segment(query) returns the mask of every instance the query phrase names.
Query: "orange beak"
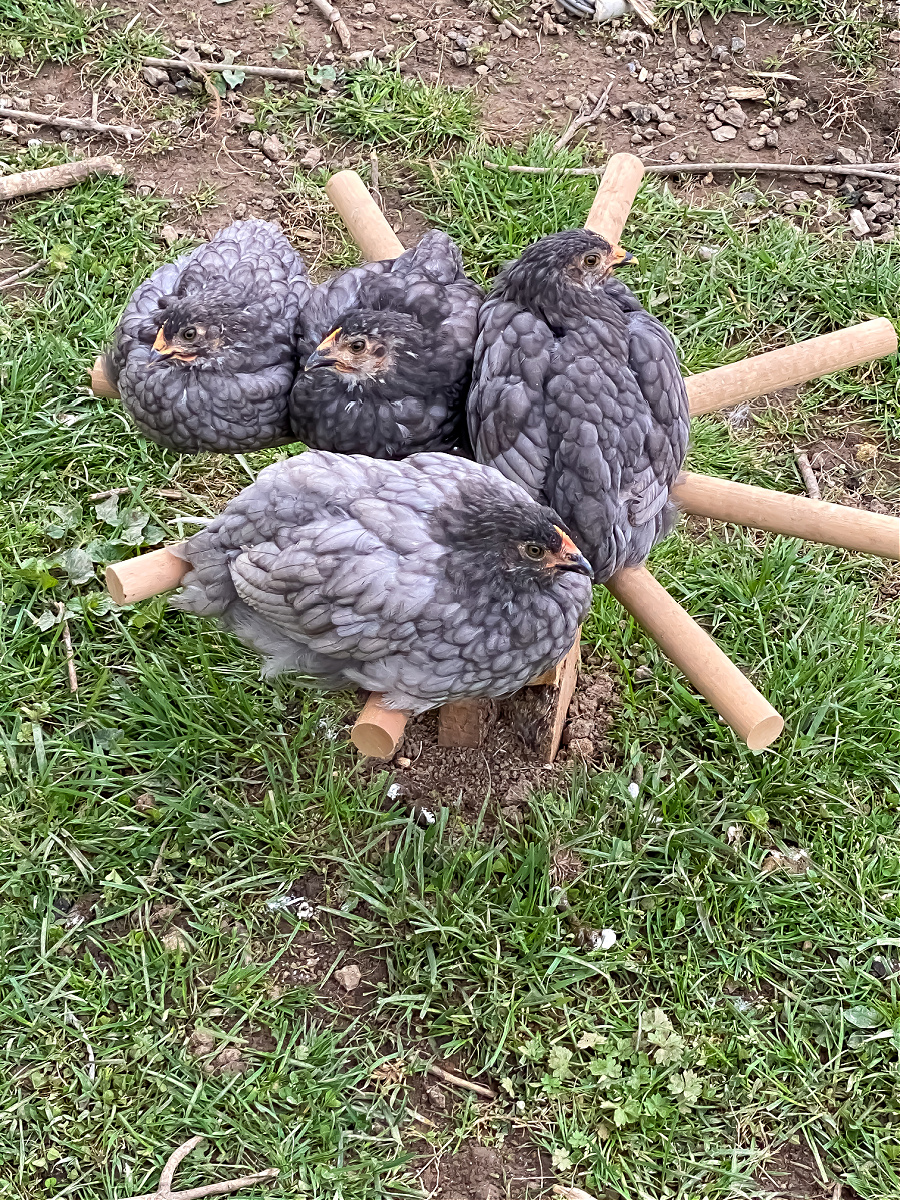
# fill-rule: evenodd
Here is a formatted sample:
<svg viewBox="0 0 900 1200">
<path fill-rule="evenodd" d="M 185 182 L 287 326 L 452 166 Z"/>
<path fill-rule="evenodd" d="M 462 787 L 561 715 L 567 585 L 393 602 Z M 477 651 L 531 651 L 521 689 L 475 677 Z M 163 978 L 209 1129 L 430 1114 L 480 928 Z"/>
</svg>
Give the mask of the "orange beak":
<svg viewBox="0 0 900 1200">
<path fill-rule="evenodd" d="M 309 356 L 305 365 L 305 371 L 332 366 L 336 363 L 337 359 L 333 353 L 336 341 L 341 332 L 341 328 L 337 328 L 317 346 L 316 350 Z"/>
<path fill-rule="evenodd" d="M 586 575 L 591 579 L 593 575 L 593 569 L 588 561 L 568 535 L 559 527 L 554 527 L 559 534 L 562 542 L 560 549 L 552 559 L 553 565 L 562 570 L 574 571 Z"/>
<path fill-rule="evenodd" d="M 162 326 L 158 332 L 152 348 L 151 361 L 155 361 L 159 359 L 171 358 L 175 351 L 169 346 L 164 334 Z"/>
<path fill-rule="evenodd" d="M 610 261 L 613 267 L 632 262 L 636 262 L 635 256 L 621 246 L 617 246 L 613 249 Z"/>
</svg>

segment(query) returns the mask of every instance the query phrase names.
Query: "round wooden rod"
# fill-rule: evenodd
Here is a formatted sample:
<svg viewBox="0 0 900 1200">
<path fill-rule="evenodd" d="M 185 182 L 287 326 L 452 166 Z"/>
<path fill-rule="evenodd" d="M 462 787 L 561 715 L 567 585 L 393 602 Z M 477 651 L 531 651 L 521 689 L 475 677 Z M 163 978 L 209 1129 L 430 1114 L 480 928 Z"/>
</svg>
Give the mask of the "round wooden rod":
<svg viewBox="0 0 900 1200">
<path fill-rule="evenodd" d="M 394 755 L 402 739 L 408 716 L 405 712 L 385 708 L 382 703 L 382 694 L 372 693 L 354 724 L 350 737 L 351 742 L 363 755 L 378 758 L 389 758 Z"/>
<path fill-rule="evenodd" d="M 676 601 L 645 567 L 624 569 L 605 584 L 615 597 L 652 637 L 670 660 L 682 671 L 692 684 L 752 750 L 761 750 L 779 736 L 784 726 L 784 720 L 711 638 Z"/>
<path fill-rule="evenodd" d="M 894 325 L 885 318 L 875 318 L 862 323 L 744 360 L 687 377 L 686 384 L 692 416 L 713 411 L 789 387 L 897 352 L 898 340 Z"/>
<path fill-rule="evenodd" d="M 177 587 L 190 569 L 190 563 L 178 553 L 183 543 L 179 543 L 108 566 L 105 573 L 106 588 L 117 605 L 132 604 Z"/>
<path fill-rule="evenodd" d="M 326 184 L 326 192 L 366 259 L 372 261 L 397 258 L 403 252 L 404 248 L 358 174 L 351 170 L 344 170 L 332 176 Z"/>
<path fill-rule="evenodd" d="M 109 378 L 105 368 L 104 355 L 98 356 L 90 373 L 90 384 L 93 394 L 98 397 L 113 398 L 119 398 L 120 393 Z"/>
<path fill-rule="evenodd" d="M 900 559 L 900 518 L 716 478 L 685 472 L 671 491 L 672 500 L 685 512 L 692 514 L 891 559 Z"/>
<path fill-rule="evenodd" d="M 619 242 L 644 174 L 644 163 L 633 154 L 621 152 L 611 156 L 604 171 L 584 227 L 599 235 L 614 246 Z"/>
</svg>

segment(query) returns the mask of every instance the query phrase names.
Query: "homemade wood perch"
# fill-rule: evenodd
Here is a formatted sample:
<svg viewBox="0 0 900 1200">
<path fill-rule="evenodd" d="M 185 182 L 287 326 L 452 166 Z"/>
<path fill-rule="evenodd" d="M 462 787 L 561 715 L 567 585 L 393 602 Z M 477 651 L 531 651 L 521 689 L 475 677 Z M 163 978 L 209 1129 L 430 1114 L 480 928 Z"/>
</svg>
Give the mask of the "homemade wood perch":
<svg viewBox="0 0 900 1200">
<path fill-rule="evenodd" d="M 135 127 L 107 124 L 88 118 L 69 118 L 25 110 L 19 110 L 0 107 L 0 118 L 6 118 L 26 124 L 42 124 L 85 132 L 108 133 L 123 137 L 129 141 L 134 137 L 143 137 L 144 131 Z"/>
<path fill-rule="evenodd" d="M 124 168 L 111 156 L 98 156 L 0 177 L 0 201 L 70 186 L 83 181 L 91 176 L 100 174 L 121 175 Z"/>
<path fill-rule="evenodd" d="M 203 1139 L 203 1135 L 199 1135 L 190 1139 L 174 1151 L 166 1163 L 161 1173 L 159 1185 L 156 1191 L 128 1198 L 128 1200 L 201 1200 L 206 1197 L 229 1194 L 249 1186 L 274 1180 L 280 1173 L 277 1168 L 269 1168 L 253 1174 L 228 1181 L 223 1181 L 177 1192 L 171 1191 L 176 1169 L 180 1164 Z"/>
</svg>

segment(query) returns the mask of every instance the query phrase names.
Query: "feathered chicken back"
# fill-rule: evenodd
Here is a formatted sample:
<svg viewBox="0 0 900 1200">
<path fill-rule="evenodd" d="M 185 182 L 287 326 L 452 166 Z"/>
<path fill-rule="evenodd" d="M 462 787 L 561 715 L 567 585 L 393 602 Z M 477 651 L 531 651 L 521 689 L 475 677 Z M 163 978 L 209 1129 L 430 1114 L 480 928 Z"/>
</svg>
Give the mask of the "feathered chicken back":
<svg viewBox="0 0 900 1200">
<path fill-rule="evenodd" d="M 314 448 L 395 460 L 427 449 L 469 454 L 464 402 L 468 390 L 482 291 L 465 276 L 459 250 L 446 234 L 433 230 L 395 260 L 371 263 L 347 270 L 315 289 L 302 314 L 297 376 L 289 404 L 295 437 Z"/>
<path fill-rule="evenodd" d="M 173 263 L 162 267 L 135 291 L 122 316 L 106 359 L 107 371 L 137 427 L 147 437 L 177 452 L 215 451 L 237 453 L 294 441 L 286 408 L 296 366 L 295 345 L 299 314 L 312 292 L 304 264 L 276 226 L 260 220 L 246 220 L 221 230 L 207 243 Z"/>
<path fill-rule="evenodd" d="M 609 272 L 627 256 L 587 230 L 550 235 L 531 246 L 501 274 L 481 310 L 472 388 L 468 404 L 469 427 L 477 460 L 492 466 L 558 512 L 593 565 L 598 583 L 623 568 L 643 563 L 653 545 L 669 531 L 675 514 L 667 499 L 686 455 L 689 426 L 688 400 L 671 336 Z"/>
<path fill-rule="evenodd" d="M 185 612 L 214 617 L 266 659 L 265 673 L 296 672 L 326 690 L 354 685 L 384 694 L 387 706 L 415 713 L 461 698 L 509 695 L 561 659 L 572 645 L 591 602 L 590 568 L 550 511 L 494 471 L 454 456 L 424 453 L 397 462 L 311 451 L 266 468 L 213 522 L 186 542 L 185 553 L 191 565 L 183 591 L 171 603 Z"/>
</svg>

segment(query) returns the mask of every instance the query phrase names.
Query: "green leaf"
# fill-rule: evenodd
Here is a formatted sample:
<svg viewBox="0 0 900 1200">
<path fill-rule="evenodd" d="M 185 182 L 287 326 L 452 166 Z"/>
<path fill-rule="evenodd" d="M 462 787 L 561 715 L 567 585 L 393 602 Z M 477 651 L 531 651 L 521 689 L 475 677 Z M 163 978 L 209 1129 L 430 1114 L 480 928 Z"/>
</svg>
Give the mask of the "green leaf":
<svg viewBox="0 0 900 1200">
<path fill-rule="evenodd" d="M 279 61 L 285 58 L 289 55 L 290 51 L 289 46 L 282 44 L 275 47 L 271 52 L 271 56 L 274 60 Z"/>
<path fill-rule="evenodd" d="M 72 585 L 79 585 L 85 583 L 94 578 L 94 570 L 91 557 L 83 548 L 71 548 L 60 555 L 58 561 L 65 570 Z"/>
<path fill-rule="evenodd" d="M 548 1056 L 547 1062 L 551 1072 L 556 1079 L 561 1081 L 572 1075 L 569 1066 L 574 1053 L 562 1046 L 554 1046 Z"/>
<path fill-rule="evenodd" d="M 884 1022 L 880 1012 L 865 1006 L 856 1006 L 849 1009 L 845 1009 L 843 1013 L 844 1019 L 847 1023 L 859 1029 L 874 1029 L 880 1027 Z"/>
<path fill-rule="evenodd" d="M 335 68 L 329 65 L 313 65 L 311 64 L 307 66 L 307 74 L 311 82 L 316 86 L 323 88 L 329 86 L 335 82 L 337 78 L 337 74 Z"/>
<path fill-rule="evenodd" d="M 760 806 L 751 806 L 746 811 L 746 819 L 753 825 L 758 828 L 767 828 L 769 821 L 769 817 L 767 811 Z"/>
<path fill-rule="evenodd" d="M 245 81 L 246 75 L 244 71 L 239 68 L 232 70 L 226 70 L 221 72 L 221 77 L 229 87 L 233 89 L 239 86 Z"/>
<path fill-rule="evenodd" d="M 119 499 L 118 495 L 114 494 L 96 506 L 95 511 L 97 519 L 111 525 L 117 525 L 119 518 L 118 509 Z"/>
</svg>

